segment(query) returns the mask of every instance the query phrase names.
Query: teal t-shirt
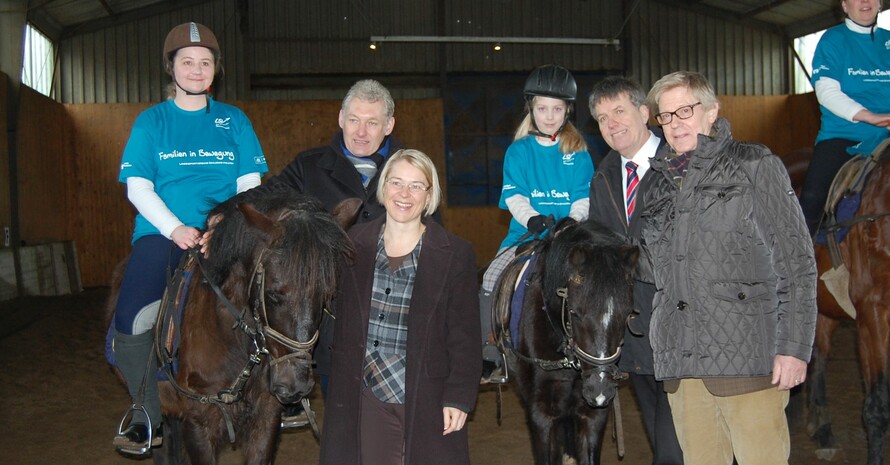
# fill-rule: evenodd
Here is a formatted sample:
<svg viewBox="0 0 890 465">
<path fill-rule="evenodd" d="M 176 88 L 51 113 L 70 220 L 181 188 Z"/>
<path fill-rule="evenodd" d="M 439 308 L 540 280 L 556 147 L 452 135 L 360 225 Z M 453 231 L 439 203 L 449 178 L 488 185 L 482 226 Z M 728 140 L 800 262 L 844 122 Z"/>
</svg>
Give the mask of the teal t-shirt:
<svg viewBox="0 0 890 465">
<path fill-rule="evenodd" d="M 177 218 L 186 225 L 198 228 L 203 227 L 207 213 L 217 204 L 236 194 L 238 177 L 252 172 L 265 173 L 268 169 L 261 146 L 249 120 L 239 108 L 210 99 L 210 110 L 184 111 L 169 100 L 149 108 L 137 117 L 124 151 L 118 180 L 125 184 L 128 177 L 141 177 L 153 182 L 155 191 Z M 145 235 L 161 233 L 139 213 L 135 221 L 133 241 Z"/>
<path fill-rule="evenodd" d="M 820 40 L 813 58 L 813 84 L 823 76 L 839 81 L 842 92 L 874 113 L 890 113 L 890 30 L 874 28 L 874 38 L 869 34 L 858 33 L 850 30 L 845 23 L 826 30 Z M 874 148 L 877 143 L 890 135 L 887 129 L 862 122 L 850 122 L 836 115 L 820 105 L 821 114 L 821 127 L 815 142 L 839 138 L 861 142 L 866 141 Z M 872 151 L 866 147 L 864 151 Z"/>
<path fill-rule="evenodd" d="M 572 202 L 589 197 L 589 186 L 594 172 L 594 168 L 590 154 L 586 151 L 564 154 L 559 151 L 559 144 L 544 146 L 538 143 L 534 136 L 527 136 L 512 143 L 507 149 L 504 162 L 502 191 L 499 203 L 499 208 L 508 209 L 506 199 L 518 194 L 529 199 L 532 207 L 542 215 L 553 215 L 556 220 L 568 217 Z M 499 248 L 513 246 L 528 231 L 525 225 L 511 218 L 508 233 Z"/>
</svg>

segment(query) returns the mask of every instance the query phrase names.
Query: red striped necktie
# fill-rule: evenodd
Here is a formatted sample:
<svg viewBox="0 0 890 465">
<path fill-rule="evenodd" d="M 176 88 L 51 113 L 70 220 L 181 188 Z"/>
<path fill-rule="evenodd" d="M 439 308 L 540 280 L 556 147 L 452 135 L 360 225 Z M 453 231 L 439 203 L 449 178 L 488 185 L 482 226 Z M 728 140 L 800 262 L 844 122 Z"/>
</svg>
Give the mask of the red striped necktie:
<svg viewBox="0 0 890 465">
<path fill-rule="evenodd" d="M 626 204 L 627 218 L 629 224 L 634 212 L 637 189 L 639 182 L 639 178 L 637 175 L 637 171 L 638 165 L 632 161 L 628 161 L 625 165 L 627 172 Z"/>
</svg>

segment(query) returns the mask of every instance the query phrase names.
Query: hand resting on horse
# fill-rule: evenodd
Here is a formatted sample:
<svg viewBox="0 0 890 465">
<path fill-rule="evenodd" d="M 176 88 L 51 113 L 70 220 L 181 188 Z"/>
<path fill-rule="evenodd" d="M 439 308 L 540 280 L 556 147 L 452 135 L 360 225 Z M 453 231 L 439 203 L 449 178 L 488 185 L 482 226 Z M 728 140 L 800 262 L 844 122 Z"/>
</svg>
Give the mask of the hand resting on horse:
<svg viewBox="0 0 890 465">
<path fill-rule="evenodd" d="M 197 245 L 201 234 L 196 228 L 184 225 L 177 226 L 171 234 L 171 239 L 181 250 L 186 250 Z"/>
<path fill-rule="evenodd" d="M 209 248 L 209 244 L 213 234 L 214 228 L 223 218 L 223 214 L 219 213 L 211 216 L 206 220 L 207 229 L 201 236 L 197 243 L 201 247 L 200 251 L 206 259 L 210 257 Z"/>
</svg>

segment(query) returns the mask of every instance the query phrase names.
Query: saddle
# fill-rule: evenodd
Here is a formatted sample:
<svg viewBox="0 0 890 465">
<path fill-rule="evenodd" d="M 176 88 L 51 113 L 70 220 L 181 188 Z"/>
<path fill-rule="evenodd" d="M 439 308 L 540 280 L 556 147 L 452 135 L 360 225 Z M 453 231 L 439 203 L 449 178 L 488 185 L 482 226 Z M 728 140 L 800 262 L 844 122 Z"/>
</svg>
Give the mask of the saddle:
<svg viewBox="0 0 890 465">
<path fill-rule="evenodd" d="M 830 188 L 824 210 L 827 220 L 825 225 L 820 229 L 820 233 L 817 237 L 817 243 L 830 244 L 832 233 L 836 236 L 837 243 L 842 242 L 849 230 L 849 226 L 844 223 L 853 217 L 861 202 L 861 193 L 865 186 L 865 181 L 877 162 L 872 155 L 854 155 L 844 164 L 836 175 Z"/>
<path fill-rule="evenodd" d="M 855 214 L 859 207 L 868 176 L 880 160 L 874 154 L 881 154 L 890 142 L 887 138 L 869 155 L 857 154 L 844 164 L 836 176 L 831 186 L 824 210 L 827 218 L 826 224 L 817 234 L 814 242 L 827 245 L 832 267 L 820 277 L 841 308 L 853 318 L 856 318 L 856 310 L 849 296 L 849 273 L 840 252 L 839 246 L 856 220 Z"/>
<path fill-rule="evenodd" d="M 175 375 L 178 371 L 178 359 L 177 354 L 180 341 L 180 329 L 187 290 L 196 265 L 195 258 L 188 254 L 184 254 L 173 275 L 168 277 L 168 282 L 163 296 L 160 302 L 154 330 L 155 334 L 155 345 L 156 353 L 164 368 L 169 367 L 169 373 Z M 115 354 L 113 349 L 114 331 L 113 321 L 106 332 L 105 345 L 105 353 L 106 361 L 112 366 L 116 366 Z M 168 381 L 168 370 L 162 369 L 157 372 L 157 380 L 162 381 Z"/>
<path fill-rule="evenodd" d="M 531 263 L 534 250 L 534 246 L 531 241 L 520 246 L 516 252 L 515 261 L 524 261 L 523 269 L 518 275 L 515 283 L 513 283 L 514 293 L 510 305 L 499 309 L 492 306 L 493 316 L 496 328 L 510 329 L 503 333 L 505 347 L 513 348 L 513 341 L 517 340 L 519 314 L 521 313 L 521 307 L 525 292 L 525 286 L 523 285 L 527 279 L 528 266 Z"/>
<path fill-rule="evenodd" d="M 161 301 L 155 328 L 155 336 L 157 355 L 162 364 L 159 377 L 167 380 L 167 372 L 174 376 L 178 371 L 178 350 L 181 340 L 181 324 L 190 282 L 198 266 L 196 254 L 186 253 L 183 257 L 169 281 Z"/>
</svg>

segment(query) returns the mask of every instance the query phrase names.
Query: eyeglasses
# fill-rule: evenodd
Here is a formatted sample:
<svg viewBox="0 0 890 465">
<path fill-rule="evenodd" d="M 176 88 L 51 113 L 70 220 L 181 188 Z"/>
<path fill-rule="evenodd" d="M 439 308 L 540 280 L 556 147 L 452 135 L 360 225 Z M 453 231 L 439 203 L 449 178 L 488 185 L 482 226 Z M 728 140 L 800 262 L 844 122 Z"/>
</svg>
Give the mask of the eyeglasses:
<svg viewBox="0 0 890 465">
<path fill-rule="evenodd" d="M 390 178 L 385 181 L 391 188 L 396 190 L 401 191 L 407 187 L 407 188 L 411 194 L 416 194 L 427 191 L 431 188 L 420 182 L 415 182 L 407 183 L 399 178 Z"/>
<path fill-rule="evenodd" d="M 680 107 L 673 112 L 664 112 L 655 115 L 655 119 L 658 124 L 663 126 L 669 124 L 673 120 L 673 116 L 676 116 L 682 120 L 688 119 L 694 115 L 694 107 L 701 104 L 701 102 L 697 102 L 697 103 Z"/>
</svg>

